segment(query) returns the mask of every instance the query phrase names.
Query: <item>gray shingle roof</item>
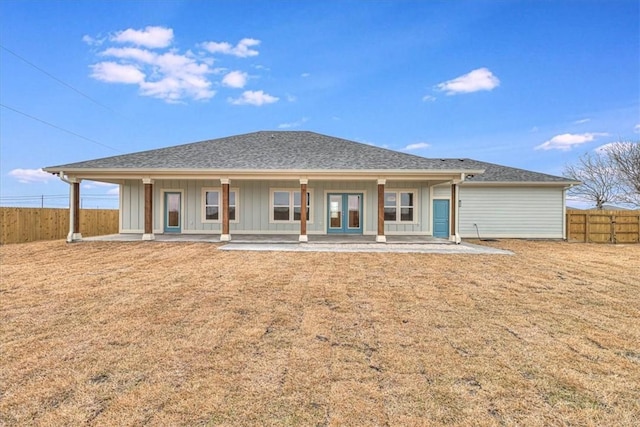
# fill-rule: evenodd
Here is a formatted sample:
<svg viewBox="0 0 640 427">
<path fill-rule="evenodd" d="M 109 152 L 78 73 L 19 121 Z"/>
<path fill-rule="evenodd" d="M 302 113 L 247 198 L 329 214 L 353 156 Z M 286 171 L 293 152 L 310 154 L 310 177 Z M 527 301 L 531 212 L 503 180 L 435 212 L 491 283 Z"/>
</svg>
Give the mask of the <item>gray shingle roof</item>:
<svg viewBox="0 0 640 427">
<path fill-rule="evenodd" d="M 364 170 L 487 170 L 483 175 L 476 174 L 473 181 L 526 181 L 567 182 L 564 178 L 467 159 L 436 159 L 417 156 L 306 131 L 263 131 L 128 154 L 44 168 L 48 171 L 54 172 L 84 169 L 89 170 L 131 170 L 148 169 L 230 170 Z"/>
<path fill-rule="evenodd" d="M 469 169 L 484 169 L 484 173 L 480 174 L 476 174 L 472 177 L 467 177 L 466 182 L 543 182 L 548 183 L 557 182 L 561 182 L 565 183 L 570 182 L 578 182 L 567 178 L 516 168 L 504 166 L 496 164 L 469 159 L 464 159 L 464 163 L 467 164 Z"/>
</svg>

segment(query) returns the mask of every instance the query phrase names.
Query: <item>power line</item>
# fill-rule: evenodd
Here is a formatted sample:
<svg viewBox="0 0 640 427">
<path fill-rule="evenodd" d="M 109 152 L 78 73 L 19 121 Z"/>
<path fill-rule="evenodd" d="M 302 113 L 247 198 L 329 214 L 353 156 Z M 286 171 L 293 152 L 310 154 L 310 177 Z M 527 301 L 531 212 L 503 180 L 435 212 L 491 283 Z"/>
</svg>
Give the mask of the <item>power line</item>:
<svg viewBox="0 0 640 427">
<path fill-rule="evenodd" d="M 28 114 L 6 105 L 0 103 L 0 106 L 32 119 L 33 120 L 37 121 L 52 127 L 70 134 L 93 143 L 110 149 L 115 151 L 121 154 L 121 151 L 115 148 L 92 139 L 76 133 L 36 117 Z"/>
<path fill-rule="evenodd" d="M 0 44 L 0 48 L 1 48 L 8 52 L 32 67 L 46 75 L 52 79 L 72 90 L 96 104 L 110 111 L 115 114 L 119 114 L 111 108 L 105 105 L 86 94 L 67 83 L 56 77 L 50 73 L 38 66 L 28 60 L 15 52 Z"/>
<path fill-rule="evenodd" d="M 12 196 L 0 196 L 0 207 L 63 207 L 68 206 L 69 200 L 69 195 L 46 195 L 36 195 L 26 196 L 22 195 Z M 88 204 L 95 204 L 97 208 L 111 208 L 119 206 L 119 195 L 97 194 L 81 194 L 80 199 L 81 207 Z"/>
</svg>

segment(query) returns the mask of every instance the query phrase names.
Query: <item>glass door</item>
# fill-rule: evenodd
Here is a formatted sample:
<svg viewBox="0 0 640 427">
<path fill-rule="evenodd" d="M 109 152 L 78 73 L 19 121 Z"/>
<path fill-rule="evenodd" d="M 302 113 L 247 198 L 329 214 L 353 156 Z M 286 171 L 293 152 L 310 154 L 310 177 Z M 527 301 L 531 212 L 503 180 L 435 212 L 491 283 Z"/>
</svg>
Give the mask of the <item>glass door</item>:
<svg viewBox="0 0 640 427">
<path fill-rule="evenodd" d="M 181 193 L 175 192 L 167 192 L 165 195 L 165 209 L 164 228 L 164 232 L 168 232 L 181 233 Z"/>
<path fill-rule="evenodd" d="M 336 193 L 328 194 L 327 233 L 343 233 L 362 234 L 362 217 L 363 197 L 362 193 Z"/>
<path fill-rule="evenodd" d="M 329 194 L 329 207 L 328 230 L 330 232 L 343 232 L 343 199 L 342 194 Z"/>
<path fill-rule="evenodd" d="M 361 218 L 362 204 L 362 194 L 346 194 L 347 201 L 348 217 L 347 230 L 350 232 L 361 232 L 362 230 Z"/>
</svg>

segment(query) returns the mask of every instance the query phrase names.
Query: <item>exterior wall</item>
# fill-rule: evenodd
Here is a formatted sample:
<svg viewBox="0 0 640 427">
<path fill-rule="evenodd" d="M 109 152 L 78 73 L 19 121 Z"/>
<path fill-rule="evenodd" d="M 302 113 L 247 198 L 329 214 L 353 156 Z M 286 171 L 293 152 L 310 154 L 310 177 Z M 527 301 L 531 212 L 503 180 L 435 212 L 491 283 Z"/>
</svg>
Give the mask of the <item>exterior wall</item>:
<svg viewBox="0 0 640 427">
<path fill-rule="evenodd" d="M 462 184 L 459 189 L 459 230 L 461 238 L 477 238 L 477 233 L 474 224 L 478 226 L 481 238 L 564 238 L 564 191 L 562 187 L 530 187 L 466 186 Z"/>
<path fill-rule="evenodd" d="M 120 233 L 144 233 L 144 186 L 141 180 L 125 180 L 123 184 L 120 188 Z"/>
<path fill-rule="evenodd" d="M 299 222 L 283 223 L 270 222 L 270 190 L 275 189 L 300 190 L 299 180 L 231 180 L 230 184 L 230 190 L 237 190 L 238 198 L 237 202 L 238 222 L 230 222 L 230 234 L 290 234 L 298 234 L 300 230 Z M 220 180 L 155 180 L 153 184 L 153 233 L 163 233 L 164 193 L 168 191 L 178 191 L 182 193 L 182 233 L 217 234 L 221 233 L 221 223 L 206 223 L 202 221 L 202 188 L 221 188 Z M 312 199 L 312 211 L 307 223 L 307 234 L 326 234 L 327 194 L 333 192 L 344 192 L 363 193 L 363 234 L 377 234 L 377 181 L 340 181 L 309 180 L 308 186 Z M 386 190 L 410 189 L 416 191 L 416 221 L 411 224 L 385 224 L 385 234 L 431 234 L 431 209 L 430 188 L 427 182 L 399 182 L 387 181 Z M 121 233 L 142 233 L 144 228 L 144 186 L 141 180 L 127 180 L 122 184 L 121 197 Z"/>
<path fill-rule="evenodd" d="M 433 186 L 433 190 L 432 193 L 433 199 L 450 199 L 451 195 L 451 185 L 449 184 L 441 184 L 439 185 Z"/>
</svg>

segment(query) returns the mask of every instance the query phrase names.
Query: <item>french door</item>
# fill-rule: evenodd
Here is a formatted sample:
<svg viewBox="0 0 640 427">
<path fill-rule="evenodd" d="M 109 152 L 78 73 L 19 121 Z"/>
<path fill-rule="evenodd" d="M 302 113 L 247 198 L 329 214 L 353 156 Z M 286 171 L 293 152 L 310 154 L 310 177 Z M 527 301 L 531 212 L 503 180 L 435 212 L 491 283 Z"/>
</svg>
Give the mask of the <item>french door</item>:
<svg viewBox="0 0 640 427">
<path fill-rule="evenodd" d="M 329 193 L 327 203 L 328 208 L 327 215 L 327 233 L 341 233 L 362 234 L 363 226 L 362 228 L 363 193 Z"/>
</svg>

